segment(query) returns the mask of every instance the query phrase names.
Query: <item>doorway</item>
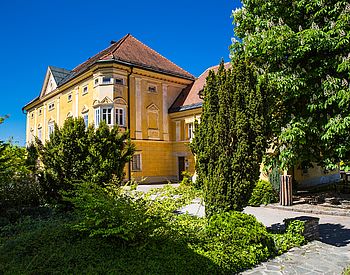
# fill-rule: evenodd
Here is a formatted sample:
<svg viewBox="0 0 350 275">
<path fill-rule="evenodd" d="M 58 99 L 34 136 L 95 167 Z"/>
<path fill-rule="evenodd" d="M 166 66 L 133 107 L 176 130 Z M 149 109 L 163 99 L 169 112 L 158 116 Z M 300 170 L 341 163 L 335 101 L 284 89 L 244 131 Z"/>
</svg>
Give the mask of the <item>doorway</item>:
<svg viewBox="0 0 350 275">
<path fill-rule="evenodd" d="M 182 172 L 185 171 L 185 157 L 178 157 L 178 177 L 179 181 L 182 181 L 183 177 Z"/>
</svg>

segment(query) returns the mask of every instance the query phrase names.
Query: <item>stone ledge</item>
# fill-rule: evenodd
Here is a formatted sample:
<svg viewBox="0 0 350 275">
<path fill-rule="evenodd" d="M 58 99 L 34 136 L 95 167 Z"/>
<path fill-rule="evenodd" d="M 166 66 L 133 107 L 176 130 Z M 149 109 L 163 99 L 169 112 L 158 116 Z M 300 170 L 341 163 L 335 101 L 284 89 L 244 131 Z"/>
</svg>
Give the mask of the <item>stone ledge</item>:
<svg viewBox="0 0 350 275">
<path fill-rule="evenodd" d="M 298 206 L 294 205 L 290 206 L 283 206 L 275 204 L 268 204 L 270 205 L 262 206 L 268 208 L 284 210 L 288 211 L 299 212 L 309 213 L 316 214 L 328 215 L 335 216 L 341 216 L 350 217 L 350 210 L 338 209 L 331 209 L 333 210 L 327 209 L 322 209 L 322 206 L 315 207 L 313 204 L 313 209 L 308 209 L 307 207 L 303 207 L 299 205 Z"/>
</svg>

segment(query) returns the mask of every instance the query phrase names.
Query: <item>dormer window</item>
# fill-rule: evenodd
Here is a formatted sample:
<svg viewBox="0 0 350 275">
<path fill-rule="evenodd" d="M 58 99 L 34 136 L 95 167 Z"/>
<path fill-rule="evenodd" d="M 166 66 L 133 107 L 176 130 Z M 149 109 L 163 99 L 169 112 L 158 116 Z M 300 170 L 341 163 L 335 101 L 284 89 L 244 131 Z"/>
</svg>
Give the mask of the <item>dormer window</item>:
<svg viewBox="0 0 350 275">
<path fill-rule="evenodd" d="M 53 110 L 55 105 L 54 106 L 54 102 L 52 102 L 48 104 L 48 109 L 49 111 Z"/>
<path fill-rule="evenodd" d="M 112 80 L 112 78 L 108 76 L 106 76 L 102 78 L 102 84 L 110 84 Z"/>
<path fill-rule="evenodd" d="M 123 78 L 115 78 L 115 84 L 122 85 L 124 85 L 124 81 Z"/>
<path fill-rule="evenodd" d="M 148 87 L 148 92 L 155 93 L 157 92 L 157 86 L 153 84 L 149 84 Z"/>
</svg>

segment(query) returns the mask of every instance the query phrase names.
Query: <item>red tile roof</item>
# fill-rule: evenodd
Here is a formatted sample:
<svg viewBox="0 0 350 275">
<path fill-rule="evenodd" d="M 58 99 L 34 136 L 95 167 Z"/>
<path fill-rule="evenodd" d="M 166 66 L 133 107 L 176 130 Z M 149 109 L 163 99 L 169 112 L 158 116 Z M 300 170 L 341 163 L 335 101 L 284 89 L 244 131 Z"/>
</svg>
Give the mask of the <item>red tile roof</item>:
<svg viewBox="0 0 350 275">
<path fill-rule="evenodd" d="M 206 83 L 206 79 L 209 75 L 209 71 L 214 70 L 216 73 L 219 68 L 220 65 L 216 65 L 211 67 L 207 69 L 196 79 L 194 83 L 183 90 L 177 98 L 171 107 L 170 106 L 169 112 L 174 112 L 186 110 L 191 109 L 198 108 L 202 106 L 203 101 L 204 100 L 199 97 L 199 93 L 204 87 Z M 230 68 L 232 63 L 228 62 L 224 64 L 225 68 L 226 69 Z"/>
<path fill-rule="evenodd" d="M 118 41 L 113 43 L 108 47 L 78 66 L 72 70 L 72 74 L 63 82 L 65 82 L 87 69 L 92 65 L 98 62 L 109 61 L 114 61 L 131 65 L 151 70 L 181 77 L 188 79 L 195 79 L 195 77 L 155 51 L 138 40 L 130 34 L 128 34 Z"/>
</svg>

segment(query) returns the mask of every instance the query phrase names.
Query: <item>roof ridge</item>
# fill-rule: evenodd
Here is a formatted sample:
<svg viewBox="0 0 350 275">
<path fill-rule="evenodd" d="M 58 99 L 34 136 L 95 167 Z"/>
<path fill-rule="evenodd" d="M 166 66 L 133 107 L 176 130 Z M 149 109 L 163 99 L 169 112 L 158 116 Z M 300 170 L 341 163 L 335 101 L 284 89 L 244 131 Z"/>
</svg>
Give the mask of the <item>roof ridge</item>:
<svg viewBox="0 0 350 275">
<path fill-rule="evenodd" d="M 134 38 L 136 40 L 144 46 L 153 52 L 157 54 L 163 58 L 164 59 L 168 61 L 176 67 L 181 70 L 192 76 L 193 76 L 192 74 L 179 66 L 173 62 L 169 59 L 163 56 L 163 55 L 151 48 L 147 45 L 130 34 L 130 37 Z"/>
<path fill-rule="evenodd" d="M 109 50 L 119 44 L 121 41 L 122 40 L 126 37 L 128 36 L 126 35 L 120 39 L 116 42 L 110 45 L 106 48 L 93 55 L 93 56 L 89 58 L 75 67 L 71 70 L 74 71 L 81 66 L 86 63 L 93 57 L 95 57 L 101 54 L 101 57 L 105 57 L 108 53 Z M 103 53 L 106 52 L 106 54 Z M 113 52 L 112 50 L 111 52 Z"/>
<path fill-rule="evenodd" d="M 198 77 L 199 78 L 205 74 L 206 72 L 211 70 L 215 68 L 220 66 L 222 64 L 217 64 L 219 65 L 214 65 L 210 67 L 209 67 L 202 72 Z M 224 65 L 225 66 L 231 62 L 225 62 Z"/>
<path fill-rule="evenodd" d="M 114 54 L 116 52 L 125 41 L 128 37 L 134 37 L 129 33 L 123 37 L 117 42 L 118 44 L 116 48 L 110 53 Z"/>
<path fill-rule="evenodd" d="M 113 44 L 109 47 L 106 49 L 111 48 L 111 46 L 115 46 L 116 46 L 115 49 L 111 50 L 110 52 L 105 54 L 106 55 L 101 56 L 101 60 L 102 59 L 108 55 L 111 54 L 114 56 L 115 51 L 117 51 L 126 39 L 132 34 L 128 33 L 116 42 L 114 43 Z"/>
</svg>

